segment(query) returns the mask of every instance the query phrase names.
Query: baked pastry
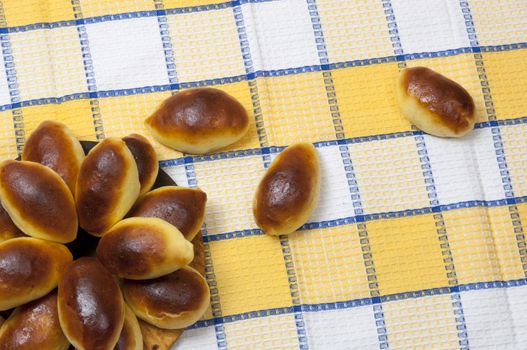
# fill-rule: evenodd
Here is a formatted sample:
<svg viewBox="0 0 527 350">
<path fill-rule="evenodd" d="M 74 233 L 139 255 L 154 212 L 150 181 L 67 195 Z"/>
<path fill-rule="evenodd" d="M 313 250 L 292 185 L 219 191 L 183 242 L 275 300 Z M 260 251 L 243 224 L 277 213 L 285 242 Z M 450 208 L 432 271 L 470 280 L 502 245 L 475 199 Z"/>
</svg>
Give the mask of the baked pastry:
<svg viewBox="0 0 527 350">
<path fill-rule="evenodd" d="M 33 350 L 37 349 L 48 350 L 67 350 L 70 344 L 63 333 L 59 322 L 57 308 L 57 296 L 55 291 L 44 297 L 19 307 L 15 309 L 0 329 L 0 350 Z"/>
<path fill-rule="evenodd" d="M 442 137 L 461 137 L 473 129 L 476 120 L 474 102 L 471 96 L 461 85 L 426 67 L 414 67 L 401 70 L 396 88 L 399 105 L 403 115 L 411 121 L 416 127 L 429 134 Z"/>
<path fill-rule="evenodd" d="M 100 236 L 112 226 L 124 217 L 139 196 L 140 188 L 138 170 L 133 156 L 123 140 L 117 138 L 107 138 L 102 141 L 91 150 L 86 157 L 81 167 L 76 187 L 76 203 L 80 226 L 85 230 L 95 236 Z"/>
<path fill-rule="evenodd" d="M 190 263 L 194 256 L 193 245 L 187 241 L 176 227 L 159 218 L 129 218 L 119 222 L 103 235 L 97 247 L 97 257 L 110 272 L 122 278 L 135 279 L 152 279 L 172 272 Z"/>
<path fill-rule="evenodd" d="M 58 308 L 59 320 L 63 331 L 70 343 L 78 350 L 113 350 L 118 341 L 124 323 L 125 313 L 125 306 L 119 286 L 114 278 L 95 257 L 82 257 L 69 265 L 60 279 L 58 287 Z"/>
<path fill-rule="evenodd" d="M 141 195 L 149 191 L 152 187 L 156 180 L 159 168 L 159 165 L 156 153 L 152 145 L 144 136 L 137 134 L 131 134 L 131 135 L 124 137 L 123 140 L 131 152 L 135 160 L 138 170 L 140 186 L 140 193 Z"/>
<path fill-rule="evenodd" d="M 194 154 L 202 154 L 217 150 L 229 145 L 241 139 L 247 131 L 249 126 L 249 120 L 246 110 L 235 98 L 220 90 L 212 88 L 196 88 L 182 91 L 164 101 L 157 111 L 146 120 L 146 125 L 156 140 L 169 147 L 182 152 Z"/>
<path fill-rule="evenodd" d="M 321 179 L 319 162 L 316 150 L 312 144 L 306 143 L 297 143 L 288 147 L 276 157 L 262 178 L 257 188 L 253 202 L 253 211 L 255 222 L 266 234 L 279 235 L 292 233 L 306 223 L 316 206 L 319 196 Z"/>
<path fill-rule="evenodd" d="M 67 264 L 71 262 L 73 258 L 68 249 L 63 245 L 51 242 L 28 237 L 21 237 L 8 240 L 0 244 L 0 310 L 7 310 L 24 304 L 46 295 L 56 287 L 60 276 Z"/>
<path fill-rule="evenodd" d="M 21 237 L 25 236 L 23 232 L 15 225 L 9 215 L 0 203 L 0 243 L 4 241 L 12 238 Z"/>
<path fill-rule="evenodd" d="M 200 230 L 204 220 L 207 197 L 206 193 L 198 189 L 193 189 L 175 186 L 165 186 L 154 190 L 148 193 L 139 200 L 134 206 L 128 215 L 130 217 L 156 217 L 164 220 L 177 227 L 187 240 L 192 241 Z"/>
<path fill-rule="evenodd" d="M 125 318 L 123 327 L 118 341 L 114 349 L 115 350 L 143 350 L 143 338 L 141 330 L 137 318 L 129 306 L 125 304 Z"/>
<path fill-rule="evenodd" d="M 191 267 L 186 266 L 174 272 L 156 279 L 148 280 L 124 280 L 122 286 L 123 293 L 127 303 L 139 318 L 157 327 L 167 329 L 179 329 L 184 328 L 194 323 L 201 318 L 209 306 L 210 293 L 209 288 L 203 276 Z"/>
<path fill-rule="evenodd" d="M 41 123 L 31 134 L 25 143 L 21 159 L 25 161 L 30 161 L 40 163 L 50 168 L 59 174 L 73 194 L 75 190 L 75 186 L 80 167 L 85 156 L 83 149 L 80 143 L 71 131 L 67 126 L 59 122 L 49 120 Z"/>
<path fill-rule="evenodd" d="M 0 163 L 0 196 L 3 206 L 16 226 L 27 235 L 38 238 L 64 243 L 73 241 L 77 236 L 78 224 L 73 195 L 61 177 L 51 169 L 38 163 L 23 161 L 6 160 Z"/>
</svg>

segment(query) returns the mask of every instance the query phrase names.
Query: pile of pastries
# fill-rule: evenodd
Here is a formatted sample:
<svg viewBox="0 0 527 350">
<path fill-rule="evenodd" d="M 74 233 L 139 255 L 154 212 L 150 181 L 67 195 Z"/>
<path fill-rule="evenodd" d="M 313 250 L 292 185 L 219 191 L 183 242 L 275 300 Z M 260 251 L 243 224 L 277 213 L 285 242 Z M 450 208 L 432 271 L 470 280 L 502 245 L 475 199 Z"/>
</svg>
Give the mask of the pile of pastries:
<svg viewBox="0 0 527 350">
<path fill-rule="evenodd" d="M 68 349 L 70 344 L 77 349 L 143 349 L 143 341 L 138 319 L 161 329 L 183 329 L 202 317 L 209 305 L 210 293 L 205 278 L 189 265 L 194 258 L 194 248 L 191 242 L 199 232 L 203 222 L 207 197 L 201 190 L 169 186 L 152 189 L 158 174 L 158 161 L 153 147 L 145 137 L 135 134 L 122 138 L 107 138 L 98 143 L 86 155 L 80 143 L 66 126 L 54 121 L 45 121 L 28 137 L 20 161 L 8 160 L 0 162 L 0 311 L 9 316 L 0 327 L 0 349 Z M 93 255 L 74 259 L 68 245 L 80 236 L 89 234 L 100 239 Z"/>
</svg>

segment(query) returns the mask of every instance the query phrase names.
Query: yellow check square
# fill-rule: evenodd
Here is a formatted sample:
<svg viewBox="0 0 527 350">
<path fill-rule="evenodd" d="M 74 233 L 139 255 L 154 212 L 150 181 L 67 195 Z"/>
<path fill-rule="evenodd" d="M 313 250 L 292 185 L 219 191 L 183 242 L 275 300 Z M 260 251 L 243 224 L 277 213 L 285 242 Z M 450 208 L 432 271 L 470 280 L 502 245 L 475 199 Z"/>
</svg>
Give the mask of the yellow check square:
<svg viewBox="0 0 527 350">
<path fill-rule="evenodd" d="M 500 264 L 496 254 L 496 249 L 494 245 L 494 235 L 487 214 L 487 209 L 479 207 L 446 211 L 443 214 L 449 243 L 453 258 L 458 281 L 461 284 L 490 281 L 502 280 Z"/>
<path fill-rule="evenodd" d="M 480 81 L 473 54 L 461 54 L 452 56 L 432 58 L 411 60 L 407 61 L 408 67 L 422 66 L 430 68 L 463 86 L 467 90 L 474 100 L 477 119 L 477 121 L 484 121 L 488 120 L 486 113 L 485 105 Z"/>
<path fill-rule="evenodd" d="M 4 121 L 1 125 L 0 130 L 0 160 L 11 159 L 17 157 L 17 151 L 15 133 L 12 114 L 12 110 L 9 110 L 0 112 L 0 119 Z"/>
<path fill-rule="evenodd" d="M 245 75 L 245 69 L 241 52 L 240 43 L 232 9 L 227 7 L 226 9 L 192 12 L 167 16 L 171 37 L 178 79 L 181 82 L 197 81 L 227 77 Z"/>
<path fill-rule="evenodd" d="M 260 155 L 233 158 L 214 161 L 195 162 L 194 166 L 198 186 L 208 194 L 206 223 L 208 234 L 214 234 L 256 228 L 252 212 L 252 204 L 254 193 L 260 179 L 264 172 L 263 163 Z"/>
<path fill-rule="evenodd" d="M 54 0 L 50 1 L 34 0 L 16 0 L 14 1 L 4 1 L 3 6 L 8 26 L 18 26 L 37 23 L 73 20 L 74 18 L 74 14 L 71 0 Z"/>
<path fill-rule="evenodd" d="M 506 157 L 507 168 L 512 184 L 515 196 L 519 197 L 527 195 L 527 177 L 525 176 L 527 172 L 527 159 L 525 155 L 525 151 L 527 148 L 527 140 L 525 136 L 527 132 L 527 124 L 518 124 L 509 126 L 501 127 L 501 137 Z"/>
<path fill-rule="evenodd" d="M 299 348 L 297 330 L 295 324 L 296 322 L 293 314 L 284 314 L 286 315 L 269 316 L 256 318 L 228 323 L 224 324 L 229 349 L 237 349 L 244 350 L 249 348 L 252 349 L 292 349 Z"/>
<path fill-rule="evenodd" d="M 527 30 L 527 24 L 525 20 L 527 17 L 527 2 L 514 0 L 501 0 L 497 3 L 486 1 L 470 1 L 470 12 L 477 32 L 478 42 L 482 45 L 496 45 L 525 42 L 525 33 Z"/>
<path fill-rule="evenodd" d="M 525 87 L 527 83 L 527 71 L 523 68 L 527 66 L 527 49 L 499 52 L 483 53 L 483 57 L 493 104 L 494 104 L 496 115 L 498 119 L 505 119 L 522 117 L 527 115 L 527 100 L 525 97 Z"/>
<path fill-rule="evenodd" d="M 120 0 L 116 1 L 100 0 L 82 0 L 81 3 L 82 12 L 84 17 L 91 17 L 123 13 L 131 12 L 155 10 L 154 0 Z"/>
<path fill-rule="evenodd" d="M 493 233 L 494 243 L 496 250 L 496 254 L 498 259 L 503 280 L 511 280 L 525 278 L 525 273 L 522 267 L 521 257 L 519 252 L 518 243 L 512 222 L 509 207 L 507 206 L 501 206 L 499 207 L 492 207 L 488 208 L 488 215 L 491 227 Z"/>
<path fill-rule="evenodd" d="M 344 1 L 323 0 L 317 2 L 317 8 L 319 13 L 324 34 L 324 41 L 326 45 L 329 57 L 331 62 L 339 62 L 362 59 L 384 57 L 393 55 L 393 49 L 387 28 L 386 16 L 385 11 L 381 2 L 374 2 L 366 0 Z"/>
<path fill-rule="evenodd" d="M 451 296 L 448 294 L 444 295 L 430 296 L 383 303 L 383 313 L 384 313 L 390 348 L 395 349 L 431 349 L 438 350 L 459 348 L 458 332 L 455 320 Z"/>
<path fill-rule="evenodd" d="M 81 140 L 96 140 L 94 123 L 90 104 L 89 100 L 77 100 L 61 103 L 63 104 L 49 104 L 26 107 L 22 108 L 22 114 L 26 139 L 41 122 L 45 120 L 55 120 L 63 123 L 70 128 L 75 135 Z"/>
<path fill-rule="evenodd" d="M 214 270 L 223 316 L 258 310 L 292 306 L 291 295 L 280 242 L 276 237 L 261 235 L 227 240 L 215 241 L 209 243 L 212 257 Z"/>
<path fill-rule="evenodd" d="M 348 145 L 364 211 L 370 213 L 397 211 L 408 209 L 428 207 L 430 203 L 426 189 L 424 178 L 414 137 L 404 137 L 379 141 L 355 143 Z"/>
<path fill-rule="evenodd" d="M 294 259 L 295 267 L 302 303 L 312 304 L 345 301 L 370 297 L 369 287 L 359 238 L 356 225 L 345 225 L 329 228 L 304 231 L 298 234 L 290 236 L 289 241 Z"/>
<path fill-rule="evenodd" d="M 258 85 L 265 127 L 270 145 L 288 145 L 295 142 L 312 142 L 336 139 L 334 126 L 326 93 L 323 74 L 319 72 L 313 73 L 295 74 L 278 77 L 258 78 Z"/>
<path fill-rule="evenodd" d="M 419 215 L 408 217 L 371 221 L 366 224 L 372 255 L 381 295 L 390 294 L 448 286 L 447 272 L 445 268 L 436 226 L 433 215 Z"/>
<path fill-rule="evenodd" d="M 398 132 L 411 130 L 411 124 L 400 112 L 396 99 L 395 90 L 398 73 L 397 63 L 385 63 L 334 70 L 332 74 L 344 130 L 346 137 L 366 136 Z"/>
</svg>

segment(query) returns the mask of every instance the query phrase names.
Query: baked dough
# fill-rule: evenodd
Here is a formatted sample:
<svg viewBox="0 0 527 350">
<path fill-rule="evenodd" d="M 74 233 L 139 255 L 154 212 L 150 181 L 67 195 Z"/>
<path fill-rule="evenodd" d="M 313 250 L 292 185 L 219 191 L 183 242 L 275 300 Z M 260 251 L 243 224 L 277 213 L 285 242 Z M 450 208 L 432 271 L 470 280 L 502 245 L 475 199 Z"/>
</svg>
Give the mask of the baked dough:
<svg viewBox="0 0 527 350">
<path fill-rule="evenodd" d="M 150 190 L 154 184 L 158 175 L 159 165 L 156 153 L 152 145 L 144 136 L 137 134 L 131 134 L 131 135 L 124 137 L 123 140 L 131 152 L 135 160 L 137 165 L 140 184 L 140 195 L 144 194 Z"/>
</svg>

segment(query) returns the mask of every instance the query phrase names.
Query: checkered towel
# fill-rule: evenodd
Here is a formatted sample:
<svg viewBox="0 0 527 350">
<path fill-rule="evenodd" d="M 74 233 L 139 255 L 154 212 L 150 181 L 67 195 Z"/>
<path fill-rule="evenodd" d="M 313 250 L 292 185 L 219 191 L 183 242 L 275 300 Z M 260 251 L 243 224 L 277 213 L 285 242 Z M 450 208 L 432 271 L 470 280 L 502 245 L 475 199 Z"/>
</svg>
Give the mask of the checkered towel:
<svg viewBox="0 0 527 350">
<path fill-rule="evenodd" d="M 43 119 L 57 119 L 69 125 L 80 139 L 94 140 L 137 132 L 149 136 L 142 122 L 162 100 L 182 89 L 212 85 L 238 98 L 251 114 L 251 127 L 245 138 L 217 154 L 202 156 L 187 156 L 154 143 L 165 169 L 181 186 L 200 187 L 210 196 L 203 233 L 206 247 L 206 276 L 211 289 L 211 310 L 178 341 L 175 349 L 527 349 L 527 250 L 524 230 L 527 226 L 527 1 L 508 0 L 315 0 L 111 0 L 3 0 L 0 12 L 0 158 L 14 158 L 22 149 L 25 139 Z M 322 162 L 322 192 L 319 205 L 309 222 L 293 235 L 277 238 L 263 235 L 254 223 L 250 206 L 259 178 L 279 151 L 297 140 L 315 143 Z M 400 68 L 426 65 L 461 83 L 474 97 L 479 120 L 474 131 L 462 139 L 440 139 L 417 131 L 401 116 L 395 100 L 394 83 Z"/>
</svg>

